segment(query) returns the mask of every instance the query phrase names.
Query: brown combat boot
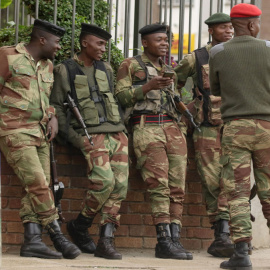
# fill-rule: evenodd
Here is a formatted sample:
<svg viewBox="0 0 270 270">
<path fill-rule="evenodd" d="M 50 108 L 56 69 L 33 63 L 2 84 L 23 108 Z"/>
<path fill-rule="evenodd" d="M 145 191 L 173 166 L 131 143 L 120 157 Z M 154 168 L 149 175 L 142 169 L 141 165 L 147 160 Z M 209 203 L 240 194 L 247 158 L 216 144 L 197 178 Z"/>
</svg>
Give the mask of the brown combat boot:
<svg viewBox="0 0 270 270">
<path fill-rule="evenodd" d="M 213 227 L 215 231 L 214 236 L 215 234 L 215 239 L 210 246 L 207 251 L 210 254 L 216 257 L 230 257 L 233 255 L 234 251 L 234 246 L 231 241 L 230 238 L 230 234 L 229 229 L 228 220 L 224 220 L 222 219 L 214 223 Z"/>
<path fill-rule="evenodd" d="M 115 224 L 111 223 L 104 224 L 106 225 L 101 226 L 100 238 L 97 245 L 94 255 L 96 257 L 100 257 L 108 259 L 113 259 L 120 260 L 122 259 L 122 255 L 115 249 L 114 238 Z"/>
<path fill-rule="evenodd" d="M 90 228 L 92 224 L 94 218 L 89 218 L 85 217 L 81 214 L 79 214 L 77 218 L 77 219 L 69 221 L 67 224 L 67 230 L 73 241 L 80 249 L 82 252 L 87 253 L 93 254 L 96 250 L 96 246 L 88 231 L 88 228 Z"/>
<path fill-rule="evenodd" d="M 181 253 L 186 253 L 187 259 L 188 260 L 192 260 L 193 258 L 193 257 L 192 253 L 186 250 L 183 246 L 180 241 L 180 234 L 181 230 L 180 225 L 175 223 L 171 223 L 170 225 L 171 235 L 172 240 L 175 245 L 177 246 Z"/>
<path fill-rule="evenodd" d="M 20 256 L 25 257 L 35 257 L 47 259 L 60 259 L 62 258 L 62 254 L 58 252 L 52 250 L 48 247 L 42 241 L 42 227 L 40 224 L 34 223 L 25 223 L 24 226 L 24 242 L 20 250 Z"/>
</svg>

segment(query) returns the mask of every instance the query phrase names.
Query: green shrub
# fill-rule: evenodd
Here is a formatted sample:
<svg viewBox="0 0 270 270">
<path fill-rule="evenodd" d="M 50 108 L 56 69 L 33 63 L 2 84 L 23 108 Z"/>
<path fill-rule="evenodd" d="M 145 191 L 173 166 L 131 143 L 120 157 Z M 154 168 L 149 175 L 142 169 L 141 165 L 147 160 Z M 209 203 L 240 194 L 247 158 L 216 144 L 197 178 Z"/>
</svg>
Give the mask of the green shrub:
<svg viewBox="0 0 270 270">
<path fill-rule="evenodd" d="M 61 45 L 62 49 L 58 53 L 55 60 L 55 64 L 59 63 L 64 60 L 71 57 L 71 48 L 72 26 L 72 13 L 73 11 L 72 0 L 58 0 L 57 15 L 57 20 L 56 24 L 65 28 L 66 29 L 66 33 L 61 40 Z M 77 0 L 75 22 L 74 45 L 74 51 L 76 52 L 80 51 L 79 40 L 80 31 L 82 22 L 89 23 L 91 22 L 91 1 L 87 0 Z M 109 6 L 106 1 L 95 1 L 94 19 L 96 24 L 105 29 L 106 30 Z M 54 6 L 54 0 L 39 0 L 39 18 L 48 21 L 53 22 Z M 15 31 L 13 26 L 9 28 L 1 29 L 0 34 L 0 46 L 13 45 L 15 42 Z M 116 47 L 112 40 L 111 53 L 111 64 L 115 72 L 116 72 L 122 60 L 124 59 L 121 50 Z M 29 40 L 32 26 L 19 26 L 19 42 L 23 41 L 27 43 Z M 33 17 L 35 17 L 35 9 L 36 1 L 32 0 L 25 0 L 24 2 L 29 14 Z M 107 58 L 107 52 L 104 56 L 105 61 Z"/>
</svg>

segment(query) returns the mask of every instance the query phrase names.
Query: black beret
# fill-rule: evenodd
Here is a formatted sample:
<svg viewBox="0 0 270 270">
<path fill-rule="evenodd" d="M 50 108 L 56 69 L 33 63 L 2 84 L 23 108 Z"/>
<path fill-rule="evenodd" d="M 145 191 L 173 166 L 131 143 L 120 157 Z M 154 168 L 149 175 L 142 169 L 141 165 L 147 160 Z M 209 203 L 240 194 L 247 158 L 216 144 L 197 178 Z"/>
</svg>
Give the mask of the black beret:
<svg viewBox="0 0 270 270">
<path fill-rule="evenodd" d="M 107 41 L 112 37 L 111 34 L 96 25 L 92 24 L 81 23 L 81 32 L 96 36 Z"/>
<path fill-rule="evenodd" d="M 224 13 L 214 13 L 216 14 L 212 14 L 207 20 L 206 19 L 204 23 L 208 25 L 216 24 L 225 23 L 231 22 L 231 20 L 230 16 Z"/>
<path fill-rule="evenodd" d="M 61 37 L 65 34 L 65 29 L 49 22 L 44 20 L 36 19 L 35 18 L 34 24 L 34 28 L 37 28 L 47 32 L 56 36 Z"/>
<path fill-rule="evenodd" d="M 157 33 L 167 33 L 167 27 L 166 25 L 158 24 L 149 24 L 151 25 L 147 25 L 143 27 L 139 30 L 139 32 L 142 36 L 145 35 Z"/>
</svg>

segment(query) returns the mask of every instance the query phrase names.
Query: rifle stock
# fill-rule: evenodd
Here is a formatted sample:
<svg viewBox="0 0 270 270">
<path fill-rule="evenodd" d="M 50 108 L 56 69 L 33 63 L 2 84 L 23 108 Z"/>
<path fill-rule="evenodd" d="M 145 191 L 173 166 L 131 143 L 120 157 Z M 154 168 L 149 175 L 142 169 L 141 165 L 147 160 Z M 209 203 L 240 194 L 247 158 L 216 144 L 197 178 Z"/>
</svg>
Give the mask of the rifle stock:
<svg viewBox="0 0 270 270">
<path fill-rule="evenodd" d="M 194 128 L 196 128 L 200 133 L 201 131 L 198 125 L 195 124 L 197 123 L 195 123 L 192 115 L 188 109 L 182 101 L 179 95 L 174 95 L 174 100 L 177 110 L 181 113 L 186 117 L 187 117 L 192 124 Z"/>
<path fill-rule="evenodd" d="M 92 136 L 89 135 L 87 131 L 87 128 L 82 117 L 78 108 L 73 98 L 72 98 L 69 93 L 67 97 L 68 99 L 68 103 L 69 107 L 73 113 L 76 119 L 81 126 L 84 130 L 84 132 L 89 141 L 91 145 L 94 145 L 92 140 Z"/>
<path fill-rule="evenodd" d="M 55 206 L 58 210 L 59 220 L 62 224 L 63 223 L 65 222 L 65 218 L 63 217 L 61 205 L 61 201 L 64 191 L 64 185 L 63 183 L 58 181 L 57 174 L 56 161 L 54 158 L 54 152 L 53 141 L 51 141 L 50 146 L 50 154 L 51 170 L 52 188 L 53 193 L 55 202 Z"/>
</svg>

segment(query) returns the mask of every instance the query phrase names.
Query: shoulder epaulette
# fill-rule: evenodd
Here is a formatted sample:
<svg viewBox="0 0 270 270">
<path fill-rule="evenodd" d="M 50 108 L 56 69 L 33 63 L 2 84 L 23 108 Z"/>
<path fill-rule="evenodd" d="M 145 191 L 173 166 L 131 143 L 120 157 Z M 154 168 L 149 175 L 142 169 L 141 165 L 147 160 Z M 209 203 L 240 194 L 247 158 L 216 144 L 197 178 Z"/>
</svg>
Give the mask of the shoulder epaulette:
<svg viewBox="0 0 270 270">
<path fill-rule="evenodd" d="M 218 44 L 211 48 L 209 53 L 212 58 L 218 53 L 224 50 L 224 45 L 225 44 L 221 43 L 219 44 Z"/>
</svg>

